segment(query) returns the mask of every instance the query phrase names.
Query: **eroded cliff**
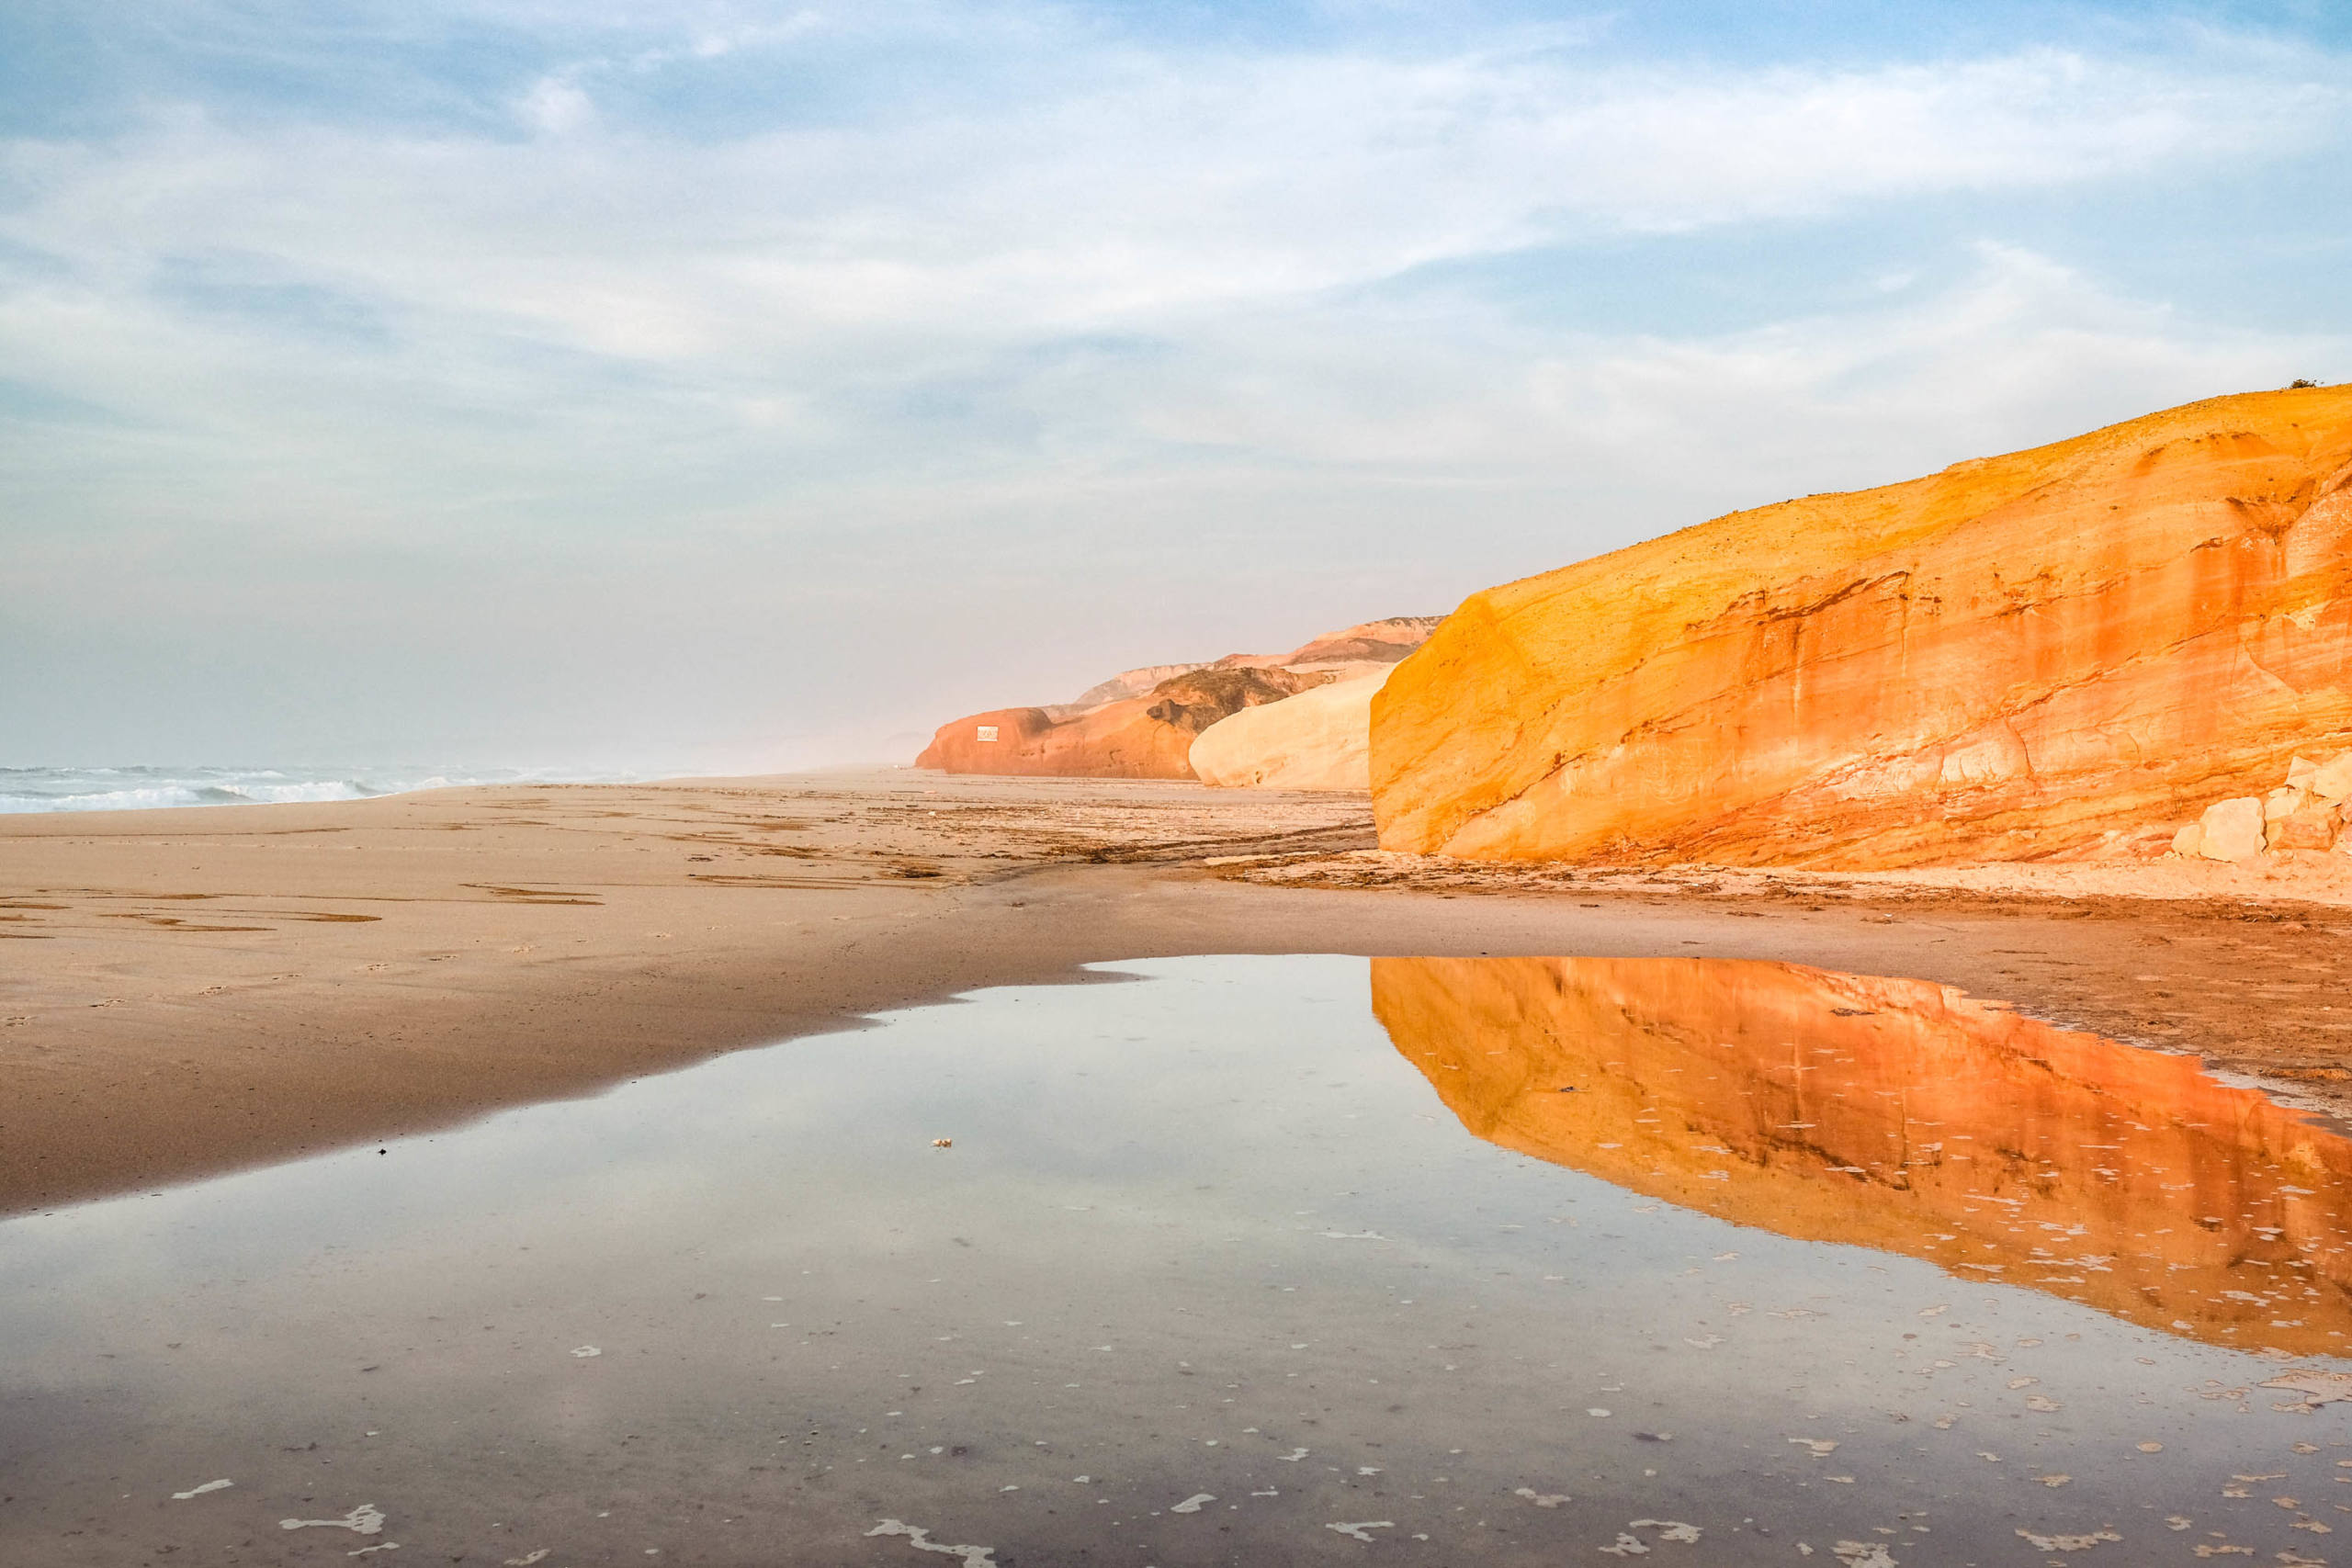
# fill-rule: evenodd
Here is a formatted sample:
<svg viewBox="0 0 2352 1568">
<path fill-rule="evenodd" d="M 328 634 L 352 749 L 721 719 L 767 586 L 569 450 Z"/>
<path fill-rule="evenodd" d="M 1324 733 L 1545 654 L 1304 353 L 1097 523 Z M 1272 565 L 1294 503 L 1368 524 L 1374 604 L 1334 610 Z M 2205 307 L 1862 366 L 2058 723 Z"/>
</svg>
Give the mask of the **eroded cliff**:
<svg viewBox="0 0 2352 1568">
<path fill-rule="evenodd" d="M 965 773 L 1193 779 L 1189 758 L 1196 738 L 1221 719 L 1314 689 L 1385 672 L 1429 637 L 1440 617 L 1390 617 L 1321 635 L 1285 654 L 1234 654 L 1211 661 L 1148 666 L 1127 671 L 1093 686 L 1070 704 L 1003 708 L 963 716 L 939 728 L 915 765 Z M 1368 718 L 1358 710 L 1351 723 L 1368 733 Z M 1346 785 L 1297 785 L 1290 787 L 1365 787 L 1361 780 Z"/>
<path fill-rule="evenodd" d="M 1194 739 L 1216 722 L 1245 708 L 1282 700 L 1329 681 L 1327 675 L 1276 669 L 1198 668 L 1160 682 L 1146 694 L 1060 719 L 1043 708 L 1010 709 L 978 715 L 943 726 L 915 765 L 971 773 L 1178 779 L 1193 778 L 1189 758 Z"/>
<path fill-rule="evenodd" d="M 1869 868 L 1966 861 L 2164 852 L 2175 830 L 2215 801 L 2269 790 L 2298 751 L 2352 745 L 2352 388 L 2317 388 L 2208 400 L 2031 451 L 1969 462 L 1912 482 L 1752 510 L 1472 597 L 1397 671 L 1374 702 L 1370 772 L 1383 847 L 1479 858 L 1593 858 Z"/>
</svg>

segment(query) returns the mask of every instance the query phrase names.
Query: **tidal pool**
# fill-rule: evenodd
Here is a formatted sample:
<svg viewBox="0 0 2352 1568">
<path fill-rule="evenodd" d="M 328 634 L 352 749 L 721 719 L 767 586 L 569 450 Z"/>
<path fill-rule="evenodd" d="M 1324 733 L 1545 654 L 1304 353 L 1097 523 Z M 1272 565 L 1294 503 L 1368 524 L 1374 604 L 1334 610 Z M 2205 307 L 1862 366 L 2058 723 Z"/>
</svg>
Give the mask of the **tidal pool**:
<svg viewBox="0 0 2352 1568">
<path fill-rule="evenodd" d="M 1934 985 L 1710 960 L 1196 958 L 1111 965 L 1092 984 L 1001 989 L 431 1135 L 0 1224 L 0 1562 L 884 1564 L 1552 1563 L 1651 1557 L 1661 1564 L 2321 1563 L 2352 1518 L 2351 1364 L 2352 1145 L 2324 1128 L 2171 1057 L 2039 1024 Z"/>
</svg>

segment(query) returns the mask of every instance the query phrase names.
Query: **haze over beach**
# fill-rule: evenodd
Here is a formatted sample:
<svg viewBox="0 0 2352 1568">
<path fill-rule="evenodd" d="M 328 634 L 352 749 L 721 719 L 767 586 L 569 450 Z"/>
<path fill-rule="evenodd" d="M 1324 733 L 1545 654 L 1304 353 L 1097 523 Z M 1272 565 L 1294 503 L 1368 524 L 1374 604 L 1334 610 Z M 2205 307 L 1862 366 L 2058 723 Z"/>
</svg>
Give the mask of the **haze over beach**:
<svg viewBox="0 0 2352 1568">
<path fill-rule="evenodd" d="M 2352 1385 L 2352 14 L 2330 6 L 1134 4 L 38 0 L 0 10 L 0 1563 L 300 1565 L 374 1556 L 534 1565 L 1528 1564 L 1630 1557 L 1731 1566 L 2330 1561 Z"/>
</svg>

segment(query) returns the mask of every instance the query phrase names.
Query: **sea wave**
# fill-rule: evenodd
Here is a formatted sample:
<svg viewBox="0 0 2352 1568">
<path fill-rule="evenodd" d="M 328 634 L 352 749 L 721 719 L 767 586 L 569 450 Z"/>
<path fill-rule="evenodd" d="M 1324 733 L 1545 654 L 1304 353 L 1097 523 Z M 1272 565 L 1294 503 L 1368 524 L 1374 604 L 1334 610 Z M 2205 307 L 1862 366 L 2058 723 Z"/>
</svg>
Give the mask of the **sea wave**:
<svg viewBox="0 0 2352 1568">
<path fill-rule="evenodd" d="M 553 782 L 547 774 L 513 770 L 338 769 L 133 766 L 107 768 L 0 768 L 0 814 L 169 808 L 222 805 L 284 804 L 356 800 L 417 790 L 481 784 Z"/>
</svg>

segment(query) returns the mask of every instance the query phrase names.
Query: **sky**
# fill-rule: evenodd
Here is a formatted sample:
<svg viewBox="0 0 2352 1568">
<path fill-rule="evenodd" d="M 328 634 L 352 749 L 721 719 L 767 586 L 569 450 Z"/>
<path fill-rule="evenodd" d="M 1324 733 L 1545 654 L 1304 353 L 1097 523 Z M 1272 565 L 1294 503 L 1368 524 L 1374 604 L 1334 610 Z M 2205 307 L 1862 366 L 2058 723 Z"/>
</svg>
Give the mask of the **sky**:
<svg viewBox="0 0 2352 1568">
<path fill-rule="evenodd" d="M 1368 617 L 1446 612 L 1466 594 L 1751 504 L 1893 481 L 2218 393 L 2352 378 L 2352 13 L 2340 0 L 2145 6 L 1758 0 L 1613 6 L 1398 0 L 865 0 L 845 6 L 721 0 L 12 0 L 0 10 L 0 765 L 293 762 L 743 771 L 910 757 L 934 725 L 977 708 L 1065 699 L 1121 667 L 1281 648 Z"/>
</svg>

